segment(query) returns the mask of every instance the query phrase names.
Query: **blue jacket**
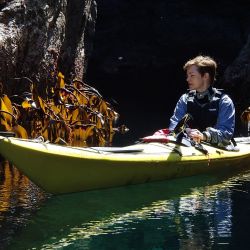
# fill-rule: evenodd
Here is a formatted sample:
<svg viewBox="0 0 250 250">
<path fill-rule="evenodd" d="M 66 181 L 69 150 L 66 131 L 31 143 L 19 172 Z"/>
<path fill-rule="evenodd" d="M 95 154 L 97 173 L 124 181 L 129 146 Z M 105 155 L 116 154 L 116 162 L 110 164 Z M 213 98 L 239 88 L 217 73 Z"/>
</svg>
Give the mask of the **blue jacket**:
<svg viewBox="0 0 250 250">
<path fill-rule="evenodd" d="M 235 110 L 233 102 L 229 96 L 225 94 L 223 94 L 219 102 L 219 109 L 218 114 L 217 121 L 214 127 L 207 127 L 205 132 L 210 134 L 210 138 L 209 142 L 213 144 L 224 145 L 228 145 L 233 136 L 235 127 Z M 187 113 L 187 105 L 188 93 L 184 93 L 180 98 L 175 108 L 173 116 L 170 118 L 170 122 L 169 129 L 173 130 L 182 117 Z"/>
</svg>

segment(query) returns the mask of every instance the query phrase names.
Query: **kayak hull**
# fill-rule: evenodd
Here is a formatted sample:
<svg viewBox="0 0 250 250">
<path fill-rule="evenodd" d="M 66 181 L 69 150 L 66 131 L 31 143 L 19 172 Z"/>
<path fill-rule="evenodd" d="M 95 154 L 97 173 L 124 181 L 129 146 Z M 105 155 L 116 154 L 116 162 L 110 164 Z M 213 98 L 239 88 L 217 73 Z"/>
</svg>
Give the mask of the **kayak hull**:
<svg viewBox="0 0 250 250">
<path fill-rule="evenodd" d="M 169 143 L 165 145 L 158 143 L 154 143 L 134 145 L 127 147 L 105 150 L 105 148 L 82 148 L 61 146 L 47 143 L 43 143 L 13 138 L 8 138 L 0 137 L 0 152 L 5 158 L 11 162 L 32 181 L 47 192 L 55 194 L 59 194 L 98 189 L 157 181 L 195 175 L 230 168 L 243 168 L 249 166 L 250 160 L 250 145 L 246 144 L 242 145 L 239 152 L 230 152 L 207 146 L 206 147 L 210 154 L 206 155 L 196 149 Z"/>
</svg>

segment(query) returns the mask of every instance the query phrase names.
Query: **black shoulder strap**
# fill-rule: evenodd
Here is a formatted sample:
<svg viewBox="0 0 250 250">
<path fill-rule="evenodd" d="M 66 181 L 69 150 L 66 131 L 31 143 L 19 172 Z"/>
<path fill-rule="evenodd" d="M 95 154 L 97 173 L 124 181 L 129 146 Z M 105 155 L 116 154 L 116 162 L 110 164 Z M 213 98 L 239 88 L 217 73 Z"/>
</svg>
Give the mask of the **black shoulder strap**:
<svg viewBox="0 0 250 250">
<path fill-rule="evenodd" d="M 226 94 L 225 93 L 224 89 L 222 89 L 212 88 L 213 91 L 215 96 L 219 98 L 220 98 L 224 95 L 222 94 Z"/>
<path fill-rule="evenodd" d="M 188 90 L 187 93 L 187 101 L 193 101 L 194 97 L 195 97 L 196 91 L 194 90 Z"/>
</svg>

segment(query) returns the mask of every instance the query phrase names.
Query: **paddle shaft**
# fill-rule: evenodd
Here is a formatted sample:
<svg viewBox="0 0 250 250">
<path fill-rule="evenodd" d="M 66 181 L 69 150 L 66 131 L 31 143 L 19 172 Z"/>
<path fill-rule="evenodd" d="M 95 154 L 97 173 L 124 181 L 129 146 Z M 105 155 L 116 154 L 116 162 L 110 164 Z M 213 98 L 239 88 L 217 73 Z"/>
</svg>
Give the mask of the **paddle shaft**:
<svg viewBox="0 0 250 250">
<path fill-rule="evenodd" d="M 15 137 L 15 133 L 14 132 L 4 131 L 0 131 L 0 136 L 9 137 Z"/>
</svg>

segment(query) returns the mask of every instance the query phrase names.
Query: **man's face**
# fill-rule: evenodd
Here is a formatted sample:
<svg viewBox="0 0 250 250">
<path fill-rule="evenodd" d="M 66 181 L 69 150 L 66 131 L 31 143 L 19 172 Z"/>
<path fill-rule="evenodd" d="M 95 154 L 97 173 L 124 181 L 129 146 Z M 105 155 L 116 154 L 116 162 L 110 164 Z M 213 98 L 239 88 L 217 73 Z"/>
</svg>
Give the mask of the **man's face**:
<svg viewBox="0 0 250 250">
<path fill-rule="evenodd" d="M 189 89 L 191 90 L 195 90 L 199 92 L 202 92 L 206 90 L 209 86 L 209 77 L 208 73 L 206 73 L 202 76 L 199 72 L 197 66 L 193 65 L 189 67 L 188 66 L 186 73 L 187 73 L 187 77 L 186 79 L 188 83 Z"/>
</svg>

